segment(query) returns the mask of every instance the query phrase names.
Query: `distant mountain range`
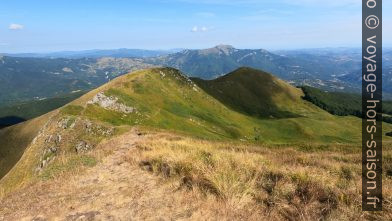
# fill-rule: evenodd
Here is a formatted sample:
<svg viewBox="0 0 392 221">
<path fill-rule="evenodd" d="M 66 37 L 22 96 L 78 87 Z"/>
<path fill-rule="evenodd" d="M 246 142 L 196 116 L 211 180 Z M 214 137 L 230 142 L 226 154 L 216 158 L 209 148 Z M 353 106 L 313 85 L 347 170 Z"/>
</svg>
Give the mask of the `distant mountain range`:
<svg viewBox="0 0 392 221">
<path fill-rule="evenodd" d="M 22 57 L 47 58 L 92 58 L 111 57 L 117 58 L 140 57 L 144 58 L 147 57 L 153 57 L 160 56 L 181 51 L 182 49 L 160 50 L 152 50 L 134 49 L 130 49 L 122 48 L 120 49 L 111 49 L 105 50 L 97 49 L 93 50 L 75 51 L 66 51 L 46 53 L 4 53 L 3 56 Z"/>
<path fill-rule="evenodd" d="M 315 87 L 327 91 L 334 91 L 359 93 L 361 88 L 361 49 L 340 48 L 336 49 L 311 49 L 288 51 L 277 51 L 271 52 L 261 49 L 237 49 L 228 45 L 219 45 L 213 48 L 198 50 L 153 51 L 128 49 L 110 50 L 96 50 L 76 52 L 61 52 L 49 54 L 21 54 L 10 56 L 0 56 L 0 106 L 8 106 L 16 103 L 60 96 L 81 90 L 83 91 L 95 88 L 118 76 L 137 70 L 151 67 L 162 66 L 177 68 L 189 76 L 205 79 L 212 79 L 244 66 L 260 69 L 272 73 L 294 85 L 303 85 Z M 386 98 L 392 98 L 392 50 L 386 49 L 384 53 L 384 93 Z"/>
<path fill-rule="evenodd" d="M 360 66 L 360 60 L 351 58 L 357 56 L 357 54 L 351 54 L 347 55 L 343 52 L 331 57 L 327 54 L 319 55 L 318 53 L 300 52 L 302 51 L 273 53 L 262 49 L 237 49 L 228 45 L 220 45 L 213 48 L 201 50 L 188 50 L 155 58 L 151 58 L 145 59 L 146 62 L 156 65 L 162 65 L 177 68 L 194 77 L 200 77 L 204 79 L 212 79 L 243 66 L 260 69 L 271 73 L 295 85 L 307 85 L 333 91 L 358 91 L 361 86 L 357 84 L 353 84 L 349 81 L 344 81 L 341 77 L 354 73 Z"/>
<path fill-rule="evenodd" d="M 47 98 L 55 97 L 80 91 L 89 90 L 99 86 L 118 76 L 129 72 L 135 70 L 151 67 L 152 65 L 144 63 L 142 59 L 104 58 L 95 59 L 91 58 L 74 59 L 60 58 L 53 59 L 49 58 L 20 58 L 4 56 L 0 58 L 0 106 L 8 106 L 17 103 L 32 100 L 41 100 Z"/>
</svg>

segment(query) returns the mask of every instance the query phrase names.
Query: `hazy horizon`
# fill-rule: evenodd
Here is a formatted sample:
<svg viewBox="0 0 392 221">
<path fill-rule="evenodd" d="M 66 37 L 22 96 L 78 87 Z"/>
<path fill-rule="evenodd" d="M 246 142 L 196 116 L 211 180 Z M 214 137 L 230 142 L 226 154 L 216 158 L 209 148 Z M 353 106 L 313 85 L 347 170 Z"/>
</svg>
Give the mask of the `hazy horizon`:
<svg viewBox="0 0 392 221">
<path fill-rule="evenodd" d="M 31 53 L 101 49 L 126 48 L 158 49 L 187 48 L 193 49 L 206 48 L 223 43 L 234 45 L 238 48 L 260 48 L 271 50 L 337 47 L 361 47 L 361 1 L 355 0 L 333 0 L 329 1 L 315 0 L 301 0 L 297 1 L 281 0 L 271 1 L 261 0 L 138 0 L 130 2 L 123 0 L 114 1 L 94 0 L 79 1 L 75 0 L 63 1 L 50 1 L 4 0 L 0 9 L 0 53 Z M 385 25 L 392 22 L 392 15 L 384 13 L 384 46 L 392 46 L 392 30 Z M 386 1 L 383 6 L 385 11 L 392 9 L 392 1 Z"/>
<path fill-rule="evenodd" d="M 340 50 L 346 49 L 353 50 L 361 50 L 361 46 L 344 47 L 346 46 L 334 47 L 323 47 L 301 48 L 279 48 L 275 49 L 271 48 L 246 47 L 241 48 L 234 45 L 228 44 L 220 44 L 202 48 L 170 48 L 166 49 L 162 48 L 127 48 L 123 47 L 119 48 L 97 48 L 85 49 L 81 48 L 81 49 L 70 50 L 36 51 L 32 51 L 10 52 L 6 52 L 0 51 L 0 55 L 3 54 L 10 54 L 8 55 L 17 54 L 45 54 L 58 53 L 81 52 L 97 51 L 124 50 L 134 50 L 157 51 L 161 51 L 165 52 L 165 51 L 169 52 L 171 51 L 175 52 L 185 50 L 200 50 L 212 48 L 221 45 L 227 45 L 232 46 L 237 49 L 249 49 L 253 50 L 262 49 L 273 52 L 276 51 L 290 51 L 313 50 L 335 50 L 333 49 Z M 392 45 L 391 47 L 383 47 L 388 50 L 392 49 Z"/>
</svg>

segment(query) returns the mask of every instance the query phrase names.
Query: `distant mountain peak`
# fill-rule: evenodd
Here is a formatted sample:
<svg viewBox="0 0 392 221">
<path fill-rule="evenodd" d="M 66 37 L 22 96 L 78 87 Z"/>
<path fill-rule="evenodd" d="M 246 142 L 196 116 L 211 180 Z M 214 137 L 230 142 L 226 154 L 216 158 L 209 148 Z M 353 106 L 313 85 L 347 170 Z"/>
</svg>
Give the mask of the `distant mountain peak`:
<svg viewBox="0 0 392 221">
<path fill-rule="evenodd" d="M 232 46 L 230 45 L 226 45 L 220 44 L 222 45 L 217 45 L 215 48 L 221 51 L 225 54 L 228 55 L 234 50 L 236 49 Z"/>
<path fill-rule="evenodd" d="M 206 55 L 211 54 L 220 54 L 229 55 L 236 49 L 232 46 L 230 45 L 226 45 L 220 44 L 222 45 L 218 45 L 212 48 L 200 50 L 200 54 Z"/>
<path fill-rule="evenodd" d="M 231 45 L 220 44 L 220 45 L 215 46 L 215 48 L 223 50 L 228 49 L 236 49 Z"/>
</svg>

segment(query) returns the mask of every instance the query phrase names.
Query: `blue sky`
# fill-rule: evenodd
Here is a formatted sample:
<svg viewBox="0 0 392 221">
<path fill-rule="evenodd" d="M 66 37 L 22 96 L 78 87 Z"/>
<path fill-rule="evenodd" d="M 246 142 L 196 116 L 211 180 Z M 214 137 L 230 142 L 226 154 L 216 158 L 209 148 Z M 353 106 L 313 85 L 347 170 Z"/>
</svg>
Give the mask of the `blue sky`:
<svg viewBox="0 0 392 221">
<path fill-rule="evenodd" d="M 0 4 L 0 52 L 43 52 L 65 50 L 104 49 L 115 48 L 169 49 L 174 48 L 205 48 L 220 44 L 230 44 L 238 48 L 292 49 L 299 48 L 344 47 L 361 47 L 361 0 L 36 0 L 2 0 Z M 384 46 L 392 46 L 392 1 L 384 1 Z"/>
</svg>

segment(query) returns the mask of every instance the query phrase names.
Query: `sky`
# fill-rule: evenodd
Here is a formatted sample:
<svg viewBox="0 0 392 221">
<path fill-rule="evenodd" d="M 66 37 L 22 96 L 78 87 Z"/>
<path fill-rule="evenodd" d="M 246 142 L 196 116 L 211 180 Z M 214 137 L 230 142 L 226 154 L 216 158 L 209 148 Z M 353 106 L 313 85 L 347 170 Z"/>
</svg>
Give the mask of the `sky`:
<svg viewBox="0 0 392 221">
<path fill-rule="evenodd" d="M 339 47 L 361 47 L 361 0 L 33 0 L 0 0 L 0 52 L 7 53 L 36 52 L 46 52 L 72 50 L 127 48 L 150 49 L 198 48 L 208 48 L 220 44 L 228 44 L 240 48 L 262 48 L 271 50 L 284 49 Z M 392 1 L 383 1 L 383 16 L 384 46 L 392 46 Z"/>
</svg>

